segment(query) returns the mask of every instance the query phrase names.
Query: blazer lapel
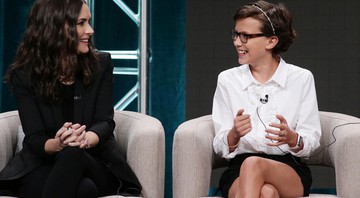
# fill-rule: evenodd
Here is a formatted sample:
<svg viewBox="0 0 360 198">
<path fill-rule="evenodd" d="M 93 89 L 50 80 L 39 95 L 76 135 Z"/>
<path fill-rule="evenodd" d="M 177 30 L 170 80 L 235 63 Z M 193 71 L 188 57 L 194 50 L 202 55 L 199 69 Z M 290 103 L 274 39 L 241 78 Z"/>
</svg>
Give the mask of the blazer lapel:
<svg viewBox="0 0 360 198">
<path fill-rule="evenodd" d="M 84 118 L 84 109 L 85 89 L 83 84 L 81 80 L 77 79 L 75 81 L 74 100 L 74 123 L 82 123 Z"/>
</svg>

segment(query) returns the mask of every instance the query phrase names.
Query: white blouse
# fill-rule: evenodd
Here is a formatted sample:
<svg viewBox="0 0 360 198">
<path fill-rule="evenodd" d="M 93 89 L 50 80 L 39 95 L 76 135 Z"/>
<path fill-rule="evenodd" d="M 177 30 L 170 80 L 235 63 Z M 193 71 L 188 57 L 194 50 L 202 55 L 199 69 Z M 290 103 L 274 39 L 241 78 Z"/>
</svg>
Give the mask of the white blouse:
<svg viewBox="0 0 360 198">
<path fill-rule="evenodd" d="M 320 146 L 321 129 L 317 102 L 315 86 L 313 75 L 310 71 L 291 64 L 288 64 L 281 58 L 278 68 L 270 80 L 264 84 L 262 84 L 255 80 L 250 71 L 249 65 L 244 65 L 226 70 L 219 74 L 216 90 L 214 94 L 212 116 L 216 135 L 213 141 L 214 151 L 219 155 L 227 159 L 230 159 L 241 153 L 260 153 L 284 155 L 289 152 L 298 157 L 308 158 L 313 151 Z M 296 153 L 292 152 L 287 144 L 276 147 L 266 145 L 270 140 L 266 138 L 265 126 L 268 127 L 271 122 L 279 122 L 275 114 L 281 114 L 286 120 L 289 127 L 303 137 L 304 145 L 304 149 Z M 230 154 L 227 142 L 227 135 L 233 126 L 235 117 L 239 109 L 244 109 L 246 114 L 250 115 L 252 130 L 240 139 L 240 145 Z"/>
</svg>

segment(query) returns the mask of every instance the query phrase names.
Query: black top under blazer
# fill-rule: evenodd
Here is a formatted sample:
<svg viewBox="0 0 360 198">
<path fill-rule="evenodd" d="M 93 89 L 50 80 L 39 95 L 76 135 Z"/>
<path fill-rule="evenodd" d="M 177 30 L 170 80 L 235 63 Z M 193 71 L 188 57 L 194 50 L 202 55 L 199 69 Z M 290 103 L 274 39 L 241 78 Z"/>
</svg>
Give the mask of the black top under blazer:
<svg viewBox="0 0 360 198">
<path fill-rule="evenodd" d="M 133 190 L 141 191 L 141 186 L 137 178 L 120 153 L 119 147 L 117 146 L 113 132 L 115 125 L 113 118 L 114 114 L 113 101 L 113 66 L 110 54 L 99 52 L 100 71 L 96 74 L 93 82 L 90 87 L 85 88 L 81 79 L 76 79 L 74 86 L 74 106 L 73 123 L 78 123 L 86 125 L 88 131 L 93 131 L 99 136 L 100 142 L 96 147 L 89 149 L 89 152 L 96 153 L 115 175 L 119 179 L 123 182 L 126 181 L 128 186 Z M 31 87 L 31 81 L 29 73 L 24 70 L 16 70 L 13 76 L 12 84 L 14 87 L 14 93 L 17 101 L 19 114 L 25 136 L 23 143 L 23 149 L 15 155 L 0 173 L 0 181 L 13 180 L 23 176 L 38 166 L 46 162 L 52 156 L 45 152 L 44 147 L 46 141 L 51 138 L 55 137 L 56 132 L 69 120 L 65 120 L 60 104 L 52 104 L 42 98 L 36 97 Z"/>
</svg>

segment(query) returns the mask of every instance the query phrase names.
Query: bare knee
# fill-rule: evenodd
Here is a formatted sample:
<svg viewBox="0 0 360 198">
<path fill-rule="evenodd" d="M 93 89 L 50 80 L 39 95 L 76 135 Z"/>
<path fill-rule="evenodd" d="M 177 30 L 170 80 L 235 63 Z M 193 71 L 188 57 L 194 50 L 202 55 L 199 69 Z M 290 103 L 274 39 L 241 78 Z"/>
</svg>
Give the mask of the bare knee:
<svg viewBox="0 0 360 198">
<path fill-rule="evenodd" d="M 245 159 L 241 166 L 240 173 L 248 172 L 252 172 L 262 170 L 266 167 L 266 163 L 264 163 L 264 159 L 260 157 L 253 156 Z"/>
<path fill-rule="evenodd" d="M 239 190 L 239 178 L 237 178 L 233 183 L 230 188 L 228 192 L 228 197 L 231 198 L 235 198 L 238 190 Z"/>
<path fill-rule="evenodd" d="M 261 189 L 260 198 L 278 198 L 280 197 L 278 192 L 276 188 L 273 185 L 269 184 L 264 184 L 262 188 Z"/>
</svg>

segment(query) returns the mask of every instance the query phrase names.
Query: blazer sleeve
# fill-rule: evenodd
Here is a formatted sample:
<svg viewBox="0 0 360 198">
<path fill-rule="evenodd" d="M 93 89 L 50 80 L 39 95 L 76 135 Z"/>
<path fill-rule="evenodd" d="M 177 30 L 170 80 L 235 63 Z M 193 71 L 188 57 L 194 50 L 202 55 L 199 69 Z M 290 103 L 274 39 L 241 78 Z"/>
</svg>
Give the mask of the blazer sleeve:
<svg viewBox="0 0 360 198">
<path fill-rule="evenodd" d="M 48 156 L 46 152 L 44 147 L 46 141 L 50 138 L 47 133 L 45 124 L 42 115 L 38 106 L 38 102 L 33 91 L 32 90 L 30 84 L 30 78 L 28 72 L 21 70 L 16 70 L 12 79 L 11 83 L 13 87 L 14 93 L 17 103 L 18 110 L 23 129 L 25 136 L 23 144 L 25 144 L 36 154 L 44 157 Z"/>
<path fill-rule="evenodd" d="M 113 85 L 114 81 L 113 74 L 113 65 L 110 54 L 106 53 L 99 53 L 101 72 L 96 78 L 94 83 L 94 87 L 96 90 L 92 91 L 89 97 L 96 97 L 92 108 L 85 108 L 86 110 L 92 109 L 92 119 L 90 126 L 86 129 L 89 131 L 93 131 L 98 135 L 100 140 L 99 145 L 103 144 L 108 139 L 114 136 L 113 131 L 115 127 L 115 123 L 113 119 L 114 114 L 113 99 Z"/>
</svg>

